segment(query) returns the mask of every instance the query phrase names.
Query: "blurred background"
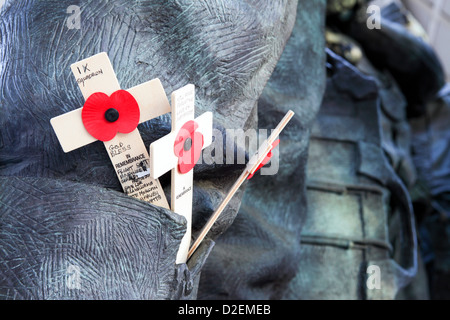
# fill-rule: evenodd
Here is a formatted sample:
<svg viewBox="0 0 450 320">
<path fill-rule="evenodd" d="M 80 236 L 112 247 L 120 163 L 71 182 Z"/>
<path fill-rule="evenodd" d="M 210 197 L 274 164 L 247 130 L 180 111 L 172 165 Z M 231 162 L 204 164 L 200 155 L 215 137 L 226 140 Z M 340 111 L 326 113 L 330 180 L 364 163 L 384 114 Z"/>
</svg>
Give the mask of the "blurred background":
<svg viewBox="0 0 450 320">
<path fill-rule="evenodd" d="M 446 0 L 403 0 L 405 7 L 408 8 L 425 29 L 430 43 L 435 50 L 441 61 L 445 70 L 447 82 L 450 80 L 450 43 L 449 39 L 450 35 L 450 1 Z"/>
</svg>

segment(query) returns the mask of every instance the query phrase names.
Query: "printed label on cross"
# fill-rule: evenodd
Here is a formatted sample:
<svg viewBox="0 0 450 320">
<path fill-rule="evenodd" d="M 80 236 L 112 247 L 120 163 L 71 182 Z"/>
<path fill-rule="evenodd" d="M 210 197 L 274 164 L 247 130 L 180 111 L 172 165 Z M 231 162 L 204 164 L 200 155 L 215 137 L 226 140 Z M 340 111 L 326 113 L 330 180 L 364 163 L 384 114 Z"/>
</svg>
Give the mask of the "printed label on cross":
<svg viewBox="0 0 450 320">
<path fill-rule="evenodd" d="M 208 146 L 212 143 L 212 112 L 207 112 L 194 119 L 195 103 L 195 88 L 193 84 L 189 84 L 184 87 L 173 92 L 171 96 L 172 106 L 172 129 L 171 133 L 154 142 L 150 146 L 150 170 L 152 177 L 156 179 L 171 169 L 171 210 L 185 217 L 187 221 L 187 230 L 182 240 L 177 256 L 176 263 L 186 263 L 191 237 L 192 213 L 193 187 L 193 168 L 201 156 L 202 149 Z"/>
<path fill-rule="evenodd" d="M 151 178 L 149 170 L 149 154 L 137 128 L 138 124 L 170 112 L 170 107 L 167 97 L 159 79 L 149 81 L 125 91 L 121 89 L 110 61 L 106 53 L 102 52 L 89 58 L 72 64 L 71 69 L 86 101 L 83 107 L 51 119 L 51 123 L 64 152 L 69 152 L 98 140 L 103 141 L 111 161 L 125 193 L 132 197 L 169 209 L 168 203 L 162 188 L 158 180 Z"/>
</svg>

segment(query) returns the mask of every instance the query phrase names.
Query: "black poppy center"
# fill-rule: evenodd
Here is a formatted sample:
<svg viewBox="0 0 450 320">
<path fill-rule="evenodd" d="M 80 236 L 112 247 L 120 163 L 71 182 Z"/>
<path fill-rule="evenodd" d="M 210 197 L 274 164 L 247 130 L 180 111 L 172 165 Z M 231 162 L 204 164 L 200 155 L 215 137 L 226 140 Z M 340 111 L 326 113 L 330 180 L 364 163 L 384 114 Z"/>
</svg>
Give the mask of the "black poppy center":
<svg viewBox="0 0 450 320">
<path fill-rule="evenodd" d="M 192 140 L 189 136 L 185 141 L 184 144 L 183 149 L 184 147 L 184 151 L 189 151 L 191 149 L 192 145 Z"/>
<path fill-rule="evenodd" d="M 105 113 L 105 119 L 109 122 L 114 122 L 118 120 L 119 116 L 119 111 L 113 108 L 109 108 Z"/>
</svg>

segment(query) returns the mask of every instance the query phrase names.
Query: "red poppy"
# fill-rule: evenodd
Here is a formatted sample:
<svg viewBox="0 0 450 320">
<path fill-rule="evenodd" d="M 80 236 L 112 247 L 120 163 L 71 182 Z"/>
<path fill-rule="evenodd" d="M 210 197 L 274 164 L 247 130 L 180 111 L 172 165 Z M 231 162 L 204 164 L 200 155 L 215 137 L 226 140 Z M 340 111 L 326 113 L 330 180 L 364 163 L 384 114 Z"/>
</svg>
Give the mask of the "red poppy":
<svg viewBox="0 0 450 320">
<path fill-rule="evenodd" d="M 137 102 L 133 96 L 128 92 L 124 90 L 118 90 L 109 96 L 101 92 L 94 93 L 88 97 L 82 109 L 82 121 L 87 131 L 95 138 L 102 141 L 108 141 L 114 138 L 118 132 L 123 133 L 129 133 L 136 129 L 140 118 L 140 110 Z"/>
<path fill-rule="evenodd" d="M 174 148 L 174 152 L 178 159 L 178 170 L 183 174 L 188 172 L 194 167 L 198 160 L 199 160 L 204 143 L 203 135 L 199 132 L 194 131 L 198 128 L 198 124 L 192 120 L 185 123 L 178 133 L 178 134 L 175 140 Z"/>
<path fill-rule="evenodd" d="M 251 179 L 258 170 L 268 163 L 273 155 L 272 152 L 273 149 L 279 144 L 280 140 L 281 139 L 277 139 L 272 145 L 272 146 L 270 150 L 266 156 L 257 168 L 253 174 L 250 174 L 247 178 L 247 180 Z"/>
</svg>

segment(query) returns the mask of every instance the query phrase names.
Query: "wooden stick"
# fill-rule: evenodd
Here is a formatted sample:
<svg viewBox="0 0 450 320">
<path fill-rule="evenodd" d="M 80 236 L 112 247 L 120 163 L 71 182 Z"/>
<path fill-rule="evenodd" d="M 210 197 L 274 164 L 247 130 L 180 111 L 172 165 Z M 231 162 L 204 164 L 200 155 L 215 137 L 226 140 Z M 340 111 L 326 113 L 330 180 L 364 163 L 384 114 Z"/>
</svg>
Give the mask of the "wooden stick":
<svg viewBox="0 0 450 320">
<path fill-rule="evenodd" d="M 254 174 L 260 164 L 264 159 L 272 147 L 272 145 L 281 132 L 294 115 L 294 112 L 290 110 L 284 117 L 273 131 L 267 140 L 260 147 L 255 155 L 251 158 L 246 167 L 246 168 L 239 177 L 237 181 L 235 182 L 226 196 L 219 206 L 204 226 L 199 235 L 191 247 L 188 253 L 188 260 L 198 247 L 220 215 L 239 188 L 250 174 Z"/>
</svg>

